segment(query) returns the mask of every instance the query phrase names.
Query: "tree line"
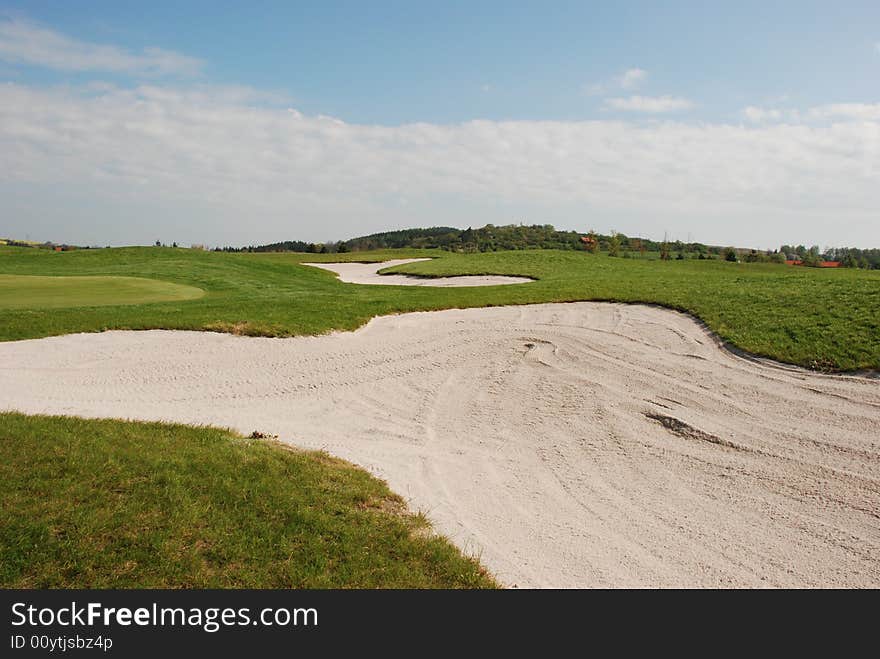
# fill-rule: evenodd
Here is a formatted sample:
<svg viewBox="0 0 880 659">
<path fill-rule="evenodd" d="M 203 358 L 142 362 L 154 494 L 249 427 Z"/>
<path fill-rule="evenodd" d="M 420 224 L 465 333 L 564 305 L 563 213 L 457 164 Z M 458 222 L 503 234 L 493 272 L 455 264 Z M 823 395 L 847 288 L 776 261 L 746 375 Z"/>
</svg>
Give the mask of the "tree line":
<svg viewBox="0 0 880 659">
<path fill-rule="evenodd" d="M 377 233 L 341 241 L 322 243 L 311 243 L 303 241 L 286 241 L 264 245 L 241 247 L 218 247 L 214 251 L 237 252 L 273 252 L 288 251 L 310 253 L 339 253 L 391 248 L 441 249 L 454 252 L 486 252 L 506 250 L 543 249 L 584 250 L 583 232 L 557 230 L 551 225 L 508 225 L 498 226 L 489 224 L 480 228 L 459 229 L 451 227 L 436 227 L 399 230 Z M 596 250 L 621 255 L 633 252 L 667 252 L 672 259 L 678 254 L 699 255 L 719 255 L 721 248 L 707 246 L 700 243 L 660 242 L 644 238 L 631 237 L 616 232 L 606 235 L 590 231 L 589 235 L 595 238 Z"/>
<path fill-rule="evenodd" d="M 880 269 L 880 249 L 829 248 L 822 252 L 818 246 L 784 245 L 774 250 L 760 250 L 708 245 L 698 242 L 669 241 L 665 238 L 661 241 L 627 235 L 614 231 L 608 234 L 558 230 L 552 225 L 487 225 L 480 228 L 459 229 L 452 227 L 413 228 L 376 233 L 344 240 L 321 243 L 294 240 L 247 247 L 217 247 L 213 251 L 234 252 L 269 252 L 340 253 L 400 248 L 437 249 L 465 253 L 531 249 L 585 250 L 625 258 L 641 256 L 650 253 L 664 260 L 703 259 L 721 259 L 729 261 L 782 263 L 786 261 L 799 261 L 808 266 L 818 266 L 823 261 L 838 261 L 845 267 Z"/>
<path fill-rule="evenodd" d="M 839 261 L 843 267 L 870 269 L 880 269 L 880 249 L 863 249 L 851 247 L 842 247 L 828 248 L 822 253 L 817 245 L 807 248 L 803 245 L 782 245 L 779 251 L 787 255 L 788 260 L 801 260 L 806 265 L 814 265 L 819 261 Z"/>
</svg>

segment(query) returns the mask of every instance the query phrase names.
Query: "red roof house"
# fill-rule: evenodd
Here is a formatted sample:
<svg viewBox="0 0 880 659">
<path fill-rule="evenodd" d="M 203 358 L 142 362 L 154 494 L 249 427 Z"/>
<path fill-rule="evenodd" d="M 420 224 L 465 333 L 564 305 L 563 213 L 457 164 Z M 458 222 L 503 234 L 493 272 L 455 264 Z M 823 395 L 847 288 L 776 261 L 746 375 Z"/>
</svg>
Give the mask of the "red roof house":
<svg viewBox="0 0 880 659">
<path fill-rule="evenodd" d="M 596 238 L 588 235 L 589 236 L 580 236 L 580 240 L 584 245 L 586 247 L 591 247 L 595 246 L 598 242 Z"/>
</svg>

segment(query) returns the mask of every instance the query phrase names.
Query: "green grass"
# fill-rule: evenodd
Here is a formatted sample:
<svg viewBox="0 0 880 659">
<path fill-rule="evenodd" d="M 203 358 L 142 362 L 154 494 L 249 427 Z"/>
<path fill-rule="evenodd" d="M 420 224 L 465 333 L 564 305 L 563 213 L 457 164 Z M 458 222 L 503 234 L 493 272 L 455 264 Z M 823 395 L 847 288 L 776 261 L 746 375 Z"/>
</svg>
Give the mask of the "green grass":
<svg viewBox="0 0 880 659">
<path fill-rule="evenodd" d="M 124 305 L 195 299 L 203 295 L 204 291 L 196 287 L 143 278 L 119 276 L 45 276 L 0 274 L 0 309 L 41 308 Z"/>
<path fill-rule="evenodd" d="M 428 533 L 425 518 L 407 513 L 402 501 L 378 480 L 344 462 L 321 453 L 294 451 L 264 440 L 246 440 L 230 432 L 214 428 L 1 413 L 0 428 L 0 587 L 9 588 L 445 588 L 497 586 L 474 560 L 464 557 L 446 540 Z"/>
<path fill-rule="evenodd" d="M 287 254 L 230 254 L 166 248 L 128 248 L 54 253 L 36 249 L 0 247 L 0 273 L 63 276 L 137 276 L 204 289 L 205 296 L 187 301 L 97 307 L 89 306 L 52 309 L 38 306 L 5 310 L 0 316 L 0 341 L 85 331 L 161 328 L 222 330 L 252 335 L 284 336 L 354 329 L 376 315 L 443 308 L 592 300 L 653 303 L 691 313 L 701 319 L 723 339 L 748 352 L 812 368 L 843 370 L 880 369 L 880 272 L 842 269 L 825 270 L 770 264 L 738 264 L 719 261 L 628 259 L 568 251 L 540 250 L 461 255 L 438 251 L 401 250 L 337 255 Z M 399 267 L 398 271 L 430 275 L 473 274 L 506 274 L 531 276 L 539 281 L 521 285 L 475 288 L 445 288 L 366 286 L 340 283 L 332 273 L 298 265 L 300 261 L 379 260 L 411 256 L 434 256 L 437 260 Z"/>
</svg>

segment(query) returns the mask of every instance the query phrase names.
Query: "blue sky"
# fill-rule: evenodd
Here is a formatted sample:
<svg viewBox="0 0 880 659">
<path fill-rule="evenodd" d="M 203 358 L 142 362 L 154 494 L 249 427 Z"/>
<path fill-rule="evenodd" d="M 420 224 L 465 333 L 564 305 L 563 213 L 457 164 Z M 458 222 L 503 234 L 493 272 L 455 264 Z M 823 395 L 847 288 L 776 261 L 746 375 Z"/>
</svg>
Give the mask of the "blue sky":
<svg viewBox="0 0 880 659">
<path fill-rule="evenodd" d="M 489 222 L 551 222 L 562 228 L 609 230 L 765 247 L 784 242 L 880 245 L 877 184 L 880 123 L 880 3 L 756 2 L 720 3 L 412 3 L 29 2 L 0 2 L 0 147 L 0 190 L 9 201 L 0 221 L 0 233 L 74 242 L 129 243 L 169 240 L 236 244 L 294 238 L 328 240 L 381 229 L 427 224 L 480 225 Z"/>
</svg>

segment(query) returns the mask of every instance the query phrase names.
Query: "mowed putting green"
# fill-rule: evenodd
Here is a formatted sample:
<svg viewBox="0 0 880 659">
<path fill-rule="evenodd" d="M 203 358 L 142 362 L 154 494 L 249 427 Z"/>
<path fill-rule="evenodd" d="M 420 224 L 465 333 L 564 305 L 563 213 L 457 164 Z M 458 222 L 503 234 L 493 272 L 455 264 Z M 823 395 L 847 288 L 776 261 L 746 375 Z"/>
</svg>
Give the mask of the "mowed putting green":
<svg viewBox="0 0 880 659">
<path fill-rule="evenodd" d="M 197 299 L 206 293 L 200 288 L 153 279 L 121 276 L 45 276 L 0 274 L 0 308 L 13 309 L 38 308 L 38 309 L 95 306 L 129 305 Z"/>
</svg>

